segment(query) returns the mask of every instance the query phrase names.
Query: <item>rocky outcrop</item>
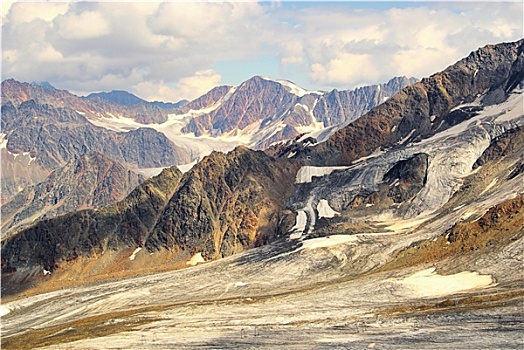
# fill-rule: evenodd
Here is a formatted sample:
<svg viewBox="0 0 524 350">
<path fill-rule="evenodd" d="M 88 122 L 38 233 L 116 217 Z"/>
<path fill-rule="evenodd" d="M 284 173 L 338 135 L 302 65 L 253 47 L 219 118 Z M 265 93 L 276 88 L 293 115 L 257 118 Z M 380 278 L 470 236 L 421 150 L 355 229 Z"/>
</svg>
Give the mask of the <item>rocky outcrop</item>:
<svg viewBox="0 0 524 350">
<path fill-rule="evenodd" d="M 146 242 L 146 246 L 149 250 L 170 247 L 179 247 L 193 254 L 200 252 L 207 259 L 217 259 L 255 246 L 270 240 L 276 233 L 278 224 L 277 213 L 282 209 L 284 198 L 289 195 L 293 184 L 293 176 L 297 169 L 292 165 L 271 158 L 260 151 L 252 151 L 244 147 L 240 147 L 226 155 L 216 152 L 205 158 L 184 177 L 180 187 L 171 199 L 161 216 L 155 229 Z"/>
<path fill-rule="evenodd" d="M 215 151 L 183 176 L 175 167 L 164 170 L 161 174 L 144 182 L 123 200 L 113 205 L 93 210 L 86 210 L 43 221 L 14 235 L 5 241 L 2 248 L 5 269 L 10 270 L 23 267 L 42 266 L 47 270 L 53 270 L 63 263 L 81 256 L 95 256 L 108 250 L 118 250 L 130 247 L 145 247 L 150 251 L 167 250 L 178 252 L 186 251 L 192 254 L 199 252 L 207 259 L 217 259 L 262 244 L 274 238 L 278 226 L 277 214 L 282 209 L 284 198 L 290 194 L 296 168 L 269 157 L 262 152 L 239 147 L 227 155 Z"/>
<path fill-rule="evenodd" d="M 387 196 L 392 199 L 396 203 L 402 203 L 414 197 L 422 188 L 426 183 L 429 158 L 427 154 L 419 153 L 408 159 L 400 161 L 396 164 L 384 175 L 383 179 L 389 186 L 389 190 Z"/>
<path fill-rule="evenodd" d="M 524 149 L 524 127 L 516 127 L 515 129 L 511 129 L 501 135 L 493 140 L 490 145 L 477 160 L 474 165 L 474 169 L 487 163 L 499 160 L 509 154 L 512 154 L 521 149 Z"/>
<path fill-rule="evenodd" d="M 143 179 L 136 173 L 100 153 L 89 152 L 80 156 L 76 156 L 68 162 L 65 166 L 53 171 L 43 182 L 25 188 L 1 207 L 2 213 L 2 239 L 24 226 L 28 226 L 34 222 L 52 218 L 63 214 L 112 204 L 125 198 Z"/>
</svg>

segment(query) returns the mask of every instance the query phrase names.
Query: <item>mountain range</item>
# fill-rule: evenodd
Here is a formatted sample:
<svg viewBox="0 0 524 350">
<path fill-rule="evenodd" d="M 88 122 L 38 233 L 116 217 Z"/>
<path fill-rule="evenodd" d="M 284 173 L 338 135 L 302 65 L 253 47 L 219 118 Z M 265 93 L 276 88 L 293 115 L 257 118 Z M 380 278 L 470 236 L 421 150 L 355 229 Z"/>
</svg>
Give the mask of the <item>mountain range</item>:
<svg viewBox="0 0 524 350">
<path fill-rule="evenodd" d="M 255 77 L 235 88 L 216 88 L 202 98 L 179 106 L 185 113 L 167 116 L 167 121 L 198 138 L 245 137 L 250 125 L 272 125 L 281 130 L 323 124 L 293 138 L 267 142 L 266 150 L 255 150 L 242 145 L 227 153 L 213 151 L 184 173 L 173 165 L 138 185 L 126 198 L 111 205 L 69 213 L 21 229 L 2 241 L 2 294 L 14 297 L 2 309 L 7 348 L 66 345 L 76 348 L 101 346 L 110 340 L 122 347 L 167 348 L 255 347 L 272 348 L 294 343 L 295 348 L 400 347 L 412 349 L 428 344 L 446 348 L 521 347 L 523 287 L 524 214 L 524 39 L 515 42 L 487 45 L 441 71 L 405 87 L 387 99 L 377 95 L 378 88 L 360 100 L 382 102 L 357 119 L 350 115 L 348 104 L 335 102 L 350 93 L 307 92 L 289 83 Z M 274 100 L 253 100 L 252 95 L 273 96 Z"/>
<path fill-rule="evenodd" d="M 87 152 L 96 152 L 107 157 L 99 164 L 103 169 L 107 162 L 114 162 L 113 169 L 125 167 L 134 172 L 132 184 L 137 185 L 137 174 L 148 176 L 159 173 L 162 168 L 175 165 L 193 164 L 214 149 L 227 151 L 238 145 L 247 144 L 260 148 L 264 145 L 296 137 L 299 131 L 328 130 L 325 126 L 337 126 L 346 118 L 355 118 L 363 112 L 391 96 L 400 88 L 415 80 L 396 77 L 386 84 L 360 88 L 354 91 L 339 92 L 335 90 L 325 96 L 337 95 L 335 107 L 309 113 L 304 117 L 304 102 L 327 104 L 322 92 L 311 94 L 289 82 L 254 77 L 237 87 L 219 86 L 195 100 L 176 103 L 148 102 L 125 91 L 90 94 L 86 97 L 79 97 L 66 91 L 57 89 L 48 83 L 21 83 L 9 78 L 2 83 L 2 198 L 4 218 L 2 225 L 3 237 L 9 235 L 21 224 L 27 225 L 34 221 L 63 213 L 110 204 L 124 198 L 133 187 L 125 186 L 127 191 L 118 191 L 118 195 L 105 196 L 98 200 L 90 200 L 81 189 L 76 193 L 78 175 L 68 180 L 62 176 L 60 187 L 67 188 L 73 206 L 60 201 L 51 205 L 43 205 L 42 198 L 34 193 L 35 186 L 46 187 L 57 178 L 51 172 L 69 173 L 70 161 L 84 157 Z M 111 183 L 128 184 L 131 176 L 124 171 L 111 171 L 104 174 L 109 180 L 98 178 L 99 183 L 92 183 L 93 188 L 100 188 Z M 228 124 L 227 134 L 216 132 L 216 126 L 202 124 L 205 119 Z M 275 94 L 285 96 L 289 103 L 280 106 Z M 286 126 L 291 118 L 300 118 L 291 126 Z M 332 109 L 339 119 L 328 118 Z M 261 110 L 253 110 L 253 105 L 266 106 Z M 108 188 L 100 192 L 111 193 L 114 189 Z M 199 125 L 195 134 L 191 131 L 194 125 Z M 282 115 L 276 116 L 277 108 Z"/>
<path fill-rule="evenodd" d="M 405 88 L 361 118 L 338 130 L 327 141 L 314 144 L 295 143 L 290 147 L 281 149 L 278 158 L 266 156 L 263 152 L 241 147 L 226 155 L 215 151 L 182 176 L 175 168 L 165 173 L 178 179 L 169 189 L 152 190 L 146 183 L 139 188 L 151 198 L 164 198 L 157 205 L 134 209 L 143 211 L 134 224 L 124 220 L 129 206 L 125 200 L 108 209 L 83 211 L 40 223 L 17 234 L 5 241 L 3 255 L 6 266 L 56 269 L 61 263 L 82 256 L 96 256 L 109 249 L 117 251 L 142 247 L 151 252 L 186 252 L 192 255 L 199 253 L 207 260 L 223 257 L 283 236 L 292 229 L 301 235 L 314 232 L 320 203 L 344 214 L 336 217 L 336 221 L 343 217 L 366 217 L 377 215 L 400 219 L 418 218 L 422 213 L 435 213 L 444 207 L 460 187 L 462 180 L 493 139 L 505 135 L 504 131 L 519 128 L 519 110 L 514 117 L 497 123 L 496 114 L 483 112 L 490 106 L 506 102 L 522 79 L 522 47 L 521 43 L 486 47 L 474 53 L 443 71 Z M 240 93 L 247 86 L 264 79 L 256 77 L 234 90 Z M 235 125 L 239 128 L 250 113 L 241 113 Z M 281 84 L 275 93 L 291 98 Z M 36 237 L 39 244 L 26 244 Z M 218 104 L 222 99 L 208 98 Z M 296 183 L 294 174 L 300 168 Z M 76 227 L 73 233 L 65 227 Z M 215 89 L 224 93 L 226 89 Z"/>
</svg>

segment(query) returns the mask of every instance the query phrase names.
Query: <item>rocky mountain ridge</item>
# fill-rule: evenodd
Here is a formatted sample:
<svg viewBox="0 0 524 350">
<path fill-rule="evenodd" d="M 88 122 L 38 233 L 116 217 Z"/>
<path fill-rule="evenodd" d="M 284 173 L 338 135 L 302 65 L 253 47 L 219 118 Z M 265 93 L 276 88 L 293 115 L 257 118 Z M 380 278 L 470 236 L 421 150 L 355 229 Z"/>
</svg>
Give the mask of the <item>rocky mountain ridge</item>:
<svg viewBox="0 0 524 350">
<path fill-rule="evenodd" d="M 200 136 L 206 134 L 214 136 L 227 135 L 241 135 L 244 130 L 257 130 L 250 138 L 250 147 L 257 149 L 264 149 L 273 144 L 285 140 L 292 139 L 306 132 L 319 131 L 329 127 L 338 126 L 353 121 L 375 106 L 383 102 L 395 94 L 400 89 L 417 81 L 415 78 L 397 77 L 384 84 L 362 87 L 354 90 L 323 92 L 305 90 L 288 81 L 277 80 L 256 76 L 235 87 L 221 89 L 220 94 L 203 107 L 211 110 L 190 119 L 189 123 L 180 131 Z"/>
<path fill-rule="evenodd" d="M 157 123 L 165 122 L 168 115 L 185 102 L 177 103 L 147 102 L 137 97 L 132 98 L 129 93 L 125 92 L 125 97 L 120 93 L 116 92 L 110 93 L 93 93 L 86 97 L 81 97 L 64 90 L 57 89 L 50 85 L 42 85 L 35 83 L 31 83 L 19 82 L 13 79 L 7 79 L 2 82 L 2 104 L 9 101 L 15 106 L 29 100 L 34 100 L 39 104 L 65 108 L 69 108 L 80 113 L 86 117 L 95 119 L 104 117 L 121 116 L 131 119 L 144 124 Z M 134 103 L 121 103 L 126 100 L 128 101 L 132 100 Z M 116 94 L 120 95 L 120 98 L 116 97 Z"/>
<path fill-rule="evenodd" d="M 46 270 L 52 271 L 64 261 L 73 260 L 81 256 L 98 256 L 108 250 L 117 250 L 123 247 L 143 247 L 152 252 L 161 251 L 200 253 L 205 259 L 215 259 L 248 249 L 271 240 L 276 230 L 277 214 L 283 207 L 282 194 L 289 193 L 296 168 L 287 166 L 261 152 L 239 147 L 227 155 L 217 152 L 213 153 L 184 175 L 175 167 L 164 170 L 161 174 L 146 181 L 140 185 L 125 199 L 113 205 L 97 209 L 81 211 L 41 222 L 9 238 L 5 243 L 5 257 L 16 251 L 20 251 L 18 263 L 32 265 L 44 257 Z M 36 249 L 43 252 L 36 254 L 29 253 L 36 247 L 28 243 L 35 234 L 38 238 Z M 59 242 L 60 248 L 51 248 Z M 15 261 L 3 260 L 10 265 Z"/>
<path fill-rule="evenodd" d="M 99 152 L 117 162 L 140 168 L 164 167 L 176 164 L 184 164 L 192 161 L 188 151 L 173 144 L 165 135 L 150 128 L 141 128 L 127 132 L 114 132 L 94 125 L 83 115 L 69 108 L 55 106 L 47 104 L 41 104 L 34 100 L 27 100 L 16 106 L 10 101 L 5 101 L 2 106 L 2 141 L 1 150 L 3 154 L 2 161 L 2 194 L 4 202 L 24 188 L 44 180 L 50 172 L 63 166 L 69 161 L 90 151 Z"/>
<path fill-rule="evenodd" d="M 2 155 L 2 204 L 24 189 L 45 180 L 52 171 L 64 166 L 69 160 L 91 151 L 100 152 L 123 165 L 137 167 L 142 174 L 156 174 L 165 166 L 191 164 L 214 150 L 228 151 L 239 145 L 247 145 L 257 148 L 296 136 L 300 132 L 324 130 L 324 124 L 332 125 L 344 119 L 343 113 L 349 113 L 351 118 L 356 118 L 367 109 L 389 97 L 398 89 L 412 81 L 405 78 L 395 78 L 386 84 L 360 88 L 354 91 L 332 91 L 323 98 L 323 92 L 309 92 L 287 81 L 258 77 L 254 77 L 238 87 L 218 86 L 193 101 L 174 104 L 157 102 L 147 102 L 127 92 L 117 91 L 90 94 L 86 97 L 79 97 L 66 91 L 56 89 L 49 83 L 21 83 L 9 78 L 2 83 Z M 182 133 L 201 123 L 207 118 L 223 126 L 225 133 L 200 125 L 203 134 L 196 138 L 192 135 Z M 327 115 L 329 121 L 321 122 L 311 113 L 306 113 L 304 102 L 312 107 L 318 97 L 322 100 L 321 115 Z M 285 97 L 287 104 L 276 107 L 275 92 Z M 118 183 L 125 183 L 127 179 L 113 179 Z M 278 109 L 282 119 L 274 113 Z M 92 205 L 86 202 L 78 206 Z M 275 114 L 268 119 L 267 113 Z M 23 202 L 16 200 L 10 204 Z"/>
<path fill-rule="evenodd" d="M 522 41 L 514 43 L 508 43 L 483 47 L 440 73 L 435 74 L 403 89 L 392 98 L 368 113 L 365 118 L 357 120 L 346 127 L 339 130 L 326 141 L 312 147 L 295 144 L 282 148 L 275 153 L 281 156 L 285 155 L 304 160 L 309 164 L 322 165 L 348 164 L 360 157 L 367 156 L 380 149 L 390 148 L 400 144 L 419 141 L 466 120 L 478 114 L 475 104 L 491 105 L 507 99 L 509 93 L 522 82 L 524 60 L 522 53 Z M 456 108 L 462 104 L 475 103 L 467 108 Z"/>
</svg>

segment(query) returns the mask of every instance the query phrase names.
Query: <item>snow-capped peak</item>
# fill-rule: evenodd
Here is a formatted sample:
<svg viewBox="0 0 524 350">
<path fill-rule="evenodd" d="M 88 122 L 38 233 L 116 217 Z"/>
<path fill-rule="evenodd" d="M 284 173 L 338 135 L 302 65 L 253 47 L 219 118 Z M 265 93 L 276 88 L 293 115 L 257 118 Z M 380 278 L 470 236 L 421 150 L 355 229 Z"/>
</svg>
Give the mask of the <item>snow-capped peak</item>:
<svg viewBox="0 0 524 350">
<path fill-rule="evenodd" d="M 287 80 L 275 79 L 269 77 L 261 76 L 261 78 L 265 80 L 270 81 L 276 82 L 284 86 L 289 92 L 298 96 L 299 97 L 301 97 L 307 94 L 316 94 L 320 95 L 324 94 L 324 92 L 318 91 L 313 91 L 304 89 L 293 83 Z"/>
</svg>

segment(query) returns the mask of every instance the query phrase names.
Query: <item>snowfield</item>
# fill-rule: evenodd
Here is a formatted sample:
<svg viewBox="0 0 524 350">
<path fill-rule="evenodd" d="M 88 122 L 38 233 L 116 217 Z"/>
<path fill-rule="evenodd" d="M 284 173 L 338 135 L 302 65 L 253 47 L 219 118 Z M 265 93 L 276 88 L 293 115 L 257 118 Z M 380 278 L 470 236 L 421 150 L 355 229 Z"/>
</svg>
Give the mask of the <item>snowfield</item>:
<svg viewBox="0 0 524 350">
<path fill-rule="evenodd" d="M 400 281 L 401 284 L 413 290 L 413 292 L 420 296 L 424 297 L 443 296 L 474 289 L 482 289 L 493 285 L 493 280 L 491 276 L 487 275 L 480 275 L 476 272 L 464 271 L 456 274 L 444 276 L 440 275 L 435 272 L 435 267 L 418 272 Z"/>
</svg>

